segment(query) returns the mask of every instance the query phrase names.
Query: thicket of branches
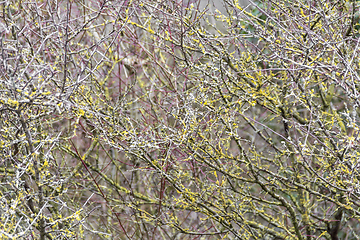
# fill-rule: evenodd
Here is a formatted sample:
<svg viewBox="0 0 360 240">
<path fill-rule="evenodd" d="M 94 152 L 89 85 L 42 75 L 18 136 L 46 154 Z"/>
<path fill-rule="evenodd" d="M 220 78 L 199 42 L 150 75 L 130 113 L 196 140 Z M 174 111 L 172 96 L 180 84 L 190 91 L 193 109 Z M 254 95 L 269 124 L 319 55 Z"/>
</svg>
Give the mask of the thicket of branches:
<svg viewBox="0 0 360 240">
<path fill-rule="evenodd" d="M 359 0 L 272 0 L 253 2 L 247 7 L 234 0 L 224 0 L 222 12 L 201 9 L 198 1 L 167 0 L 61 1 L 7 1 L 0 2 L 0 229 L 1 239 L 305 239 L 358 239 L 360 231 L 359 138 L 360 91 L 359 66 Z"/>
</svg>

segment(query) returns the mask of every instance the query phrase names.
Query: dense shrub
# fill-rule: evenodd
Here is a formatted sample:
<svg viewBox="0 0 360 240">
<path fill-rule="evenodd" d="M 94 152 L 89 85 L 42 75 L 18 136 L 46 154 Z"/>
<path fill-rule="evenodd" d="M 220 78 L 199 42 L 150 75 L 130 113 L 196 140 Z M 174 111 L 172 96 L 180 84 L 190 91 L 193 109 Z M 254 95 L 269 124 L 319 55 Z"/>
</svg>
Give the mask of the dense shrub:
<svg viewBox="0 0 360 240">
<path fill-rule="evenodd" d="M 0 239 L 356 239 L 360 231 L 359 148 L 359 2 L 354 0 L 295 1 L 277 0 L 253 2 L 247 7 L 234 0 L 224 0 L 222 12 L 199 8 L 198 2 L 140 0 L 122 1 L 2 1 L 0 7 L 1 60 L 0 65 L 0 198 Z"/>
</svg>

